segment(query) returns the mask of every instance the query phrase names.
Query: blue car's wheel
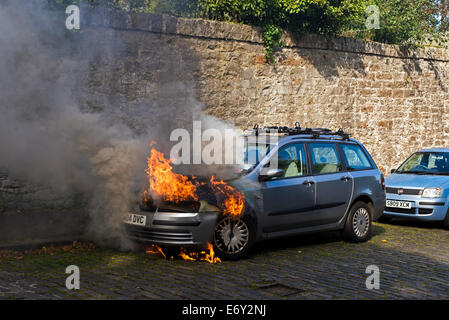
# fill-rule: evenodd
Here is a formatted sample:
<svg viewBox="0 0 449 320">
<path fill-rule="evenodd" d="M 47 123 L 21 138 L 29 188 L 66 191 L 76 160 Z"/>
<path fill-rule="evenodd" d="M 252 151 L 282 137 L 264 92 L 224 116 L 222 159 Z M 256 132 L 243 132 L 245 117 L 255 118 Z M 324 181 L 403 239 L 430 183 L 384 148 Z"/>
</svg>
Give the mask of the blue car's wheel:
<svg viewBox="0 0 449 320">
<path fill-rule="evenodd" d="M 449 210 L 446 215 L 445 220 L 443 222 L 443 226 L 445 229 L 449 230 Z"/>
<path fill-rule="evenodd" d="M 364 202 L 360 201 L 354 204 L 351 208 L 349 212 L 345 226 L 343 230 L 343 237 L 347 240 L 353 242 L 362 242 L 367 240 L 370 234 L 371 227 L 372 221 L 372 209 L 370 205 Z"/>
</svg>

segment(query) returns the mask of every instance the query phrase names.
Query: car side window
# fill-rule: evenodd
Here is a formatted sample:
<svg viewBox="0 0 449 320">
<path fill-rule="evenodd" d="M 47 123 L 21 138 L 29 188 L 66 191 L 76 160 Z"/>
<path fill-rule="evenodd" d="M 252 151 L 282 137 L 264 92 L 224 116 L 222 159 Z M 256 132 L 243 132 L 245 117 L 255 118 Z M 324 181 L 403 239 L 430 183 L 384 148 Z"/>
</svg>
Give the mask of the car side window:
<svg viewBox="0 0 449 320">
<path fill-rule="evenodd" d="M 271 179 L 276 180 L 286 178 L 303 176 L 308 174 L 308 171 L 304 144 L 294 143 L 296 144 L 290 144 L 282 148 L 272 157 L 276 157 L 277 161 L 277 168 L 284 170 L 284 175 L 280 177 L 275 177 Z M 273 165 L 273 161 L 271 160 L 269 165 Z"/>
<path fill-rule="evenodd" d="M 368 158 L 360 146 L 356 145 L 340 144 L 341 150 L 342 150 L 348 166 L 348 170 L 357 170 L 372 169 L 372 166 Z"/>
<path fill-rule="evenodd" d="M 312 158 L 313 172 L 315 174 L 322 174 L 340 172 L 342 171 L 342 167 L 335 144 L 329 143 L 311 143 L 309 145 Z"/>
</svg>

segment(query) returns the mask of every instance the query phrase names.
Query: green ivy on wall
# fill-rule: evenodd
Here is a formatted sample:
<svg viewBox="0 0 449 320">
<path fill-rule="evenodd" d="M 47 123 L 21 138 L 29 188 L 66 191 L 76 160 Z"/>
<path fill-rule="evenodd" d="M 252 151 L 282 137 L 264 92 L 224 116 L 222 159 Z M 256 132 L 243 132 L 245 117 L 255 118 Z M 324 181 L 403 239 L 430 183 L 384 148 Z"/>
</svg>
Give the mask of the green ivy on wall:
<svg viewBox="0 0 449 320">
<path fill-rule="evenodd" d="M 186 17 L 194 17 L 254 25 L 262 28 L 267 60 L 274 61 L 274 54 L 277 48 L 282 47 L 281 36 L 283 29 L 299 34 L 309 33 L 352 36 L 371 41 L 407 45 L 411 47 L 432 41 L 443 44 L 444 34 L 448 27 L 448 20 L 449 4 L 442 0 L 47 0 L 50 5 L 54 7 L 83 2 L 93 5 L 103 5 L 117 9 L 138 12 L 148 12 Z M 367 29 L 366 24 L 368 16 L 366 8 L 371 5 L 376 5 L 379 9 L 379 19 L 380 23 L 378 29 Z"/>
</svg>

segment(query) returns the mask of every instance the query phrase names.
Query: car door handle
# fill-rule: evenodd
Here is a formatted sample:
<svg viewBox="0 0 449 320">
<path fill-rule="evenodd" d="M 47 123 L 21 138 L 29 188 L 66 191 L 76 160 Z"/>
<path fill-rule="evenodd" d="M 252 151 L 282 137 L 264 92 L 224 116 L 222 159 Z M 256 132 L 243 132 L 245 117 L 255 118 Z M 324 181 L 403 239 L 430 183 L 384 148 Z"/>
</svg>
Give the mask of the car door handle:
<svg viewBox="0 0 449 320">
<path fill-rule="evenodd" d="M 339 179 L 343 181 L 347 181 L 351 180 L 351 177 L 347 176 L 344 176 Z"/>
<path fill-rule="evenodd" d="M 305 185 L 310 186 L 314 184 L 316 182 L 309 180 L 304 181 L 302 184 Z"/>
</svg>

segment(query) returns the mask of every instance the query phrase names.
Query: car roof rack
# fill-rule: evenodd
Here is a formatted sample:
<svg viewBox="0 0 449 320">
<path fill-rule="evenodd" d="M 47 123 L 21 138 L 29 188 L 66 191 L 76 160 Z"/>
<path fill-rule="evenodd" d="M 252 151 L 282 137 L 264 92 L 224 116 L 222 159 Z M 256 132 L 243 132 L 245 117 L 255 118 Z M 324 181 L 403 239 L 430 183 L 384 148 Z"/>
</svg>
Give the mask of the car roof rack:
<svg viewBox="0 0 449 320">
<path fill-rule="evenodd" d="M 253 134 L 257 136 L 261 133 L 275 133 L 289 135 L 312 135 L 312 138 L 318 138 L 321 136 L 339 136 L 345 140 L 349 140 L 350 133 L 347 133 L 340 129 L 337 131 L 333 131 L 329 129 L 325 128 L 301 128 L 300 123 L 296 122 L 294 127 L 280 126 L 271 126 L 260 128 L 257 123 L 253 128 Z"/>
</svg>

